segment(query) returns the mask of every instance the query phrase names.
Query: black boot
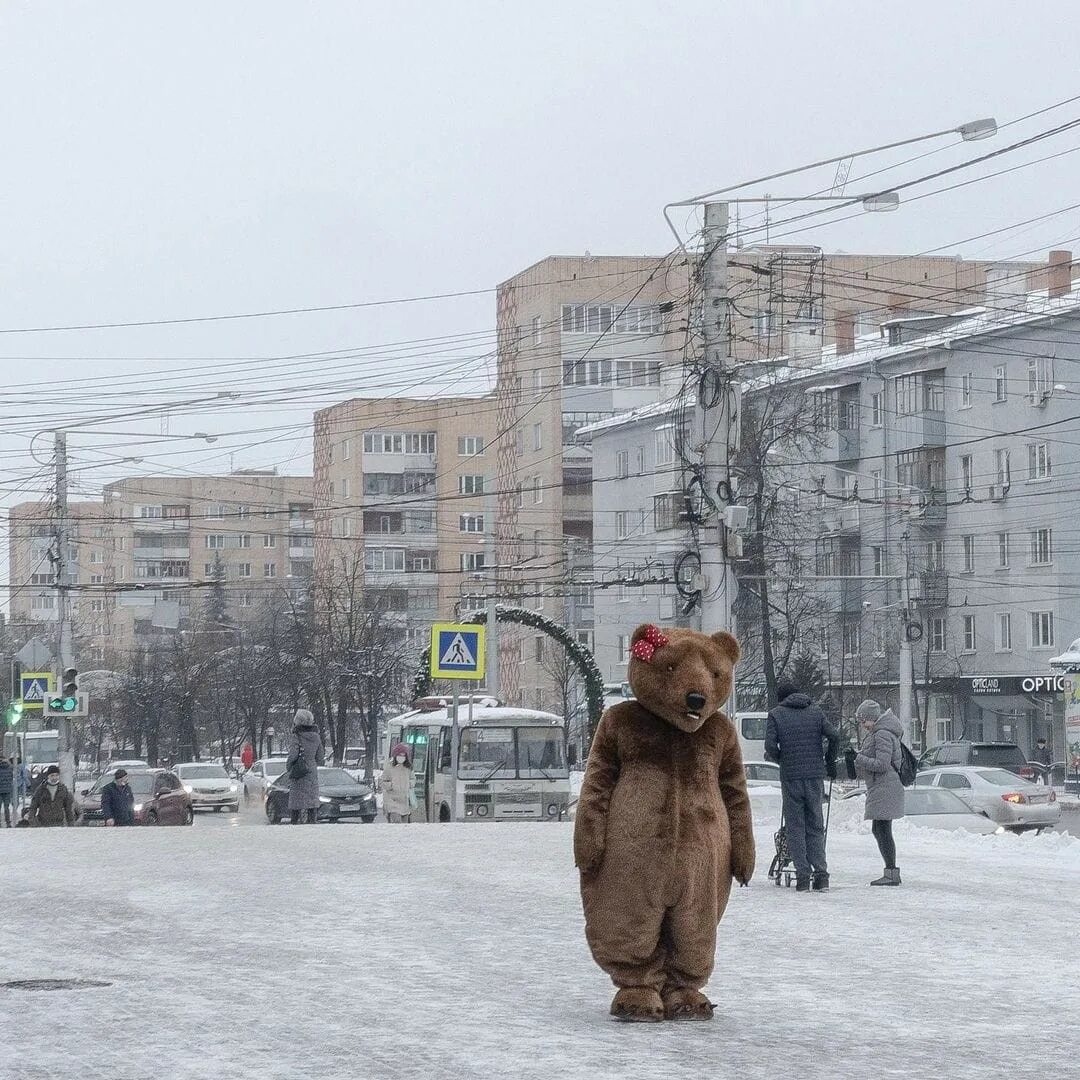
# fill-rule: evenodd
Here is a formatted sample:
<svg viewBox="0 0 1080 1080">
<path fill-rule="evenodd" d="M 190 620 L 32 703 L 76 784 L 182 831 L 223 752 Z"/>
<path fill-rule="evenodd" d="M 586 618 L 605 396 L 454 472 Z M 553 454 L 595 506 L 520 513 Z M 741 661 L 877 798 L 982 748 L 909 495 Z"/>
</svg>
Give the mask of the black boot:
<svg viewBox="0 0 1080 1080">
<path fill-rule="evenodd" d="M 898 868 L 894 867 L 890 868 L 886 867 L 882 877 L 871 882 L 871 886 L 897 886 L 901 885 L 901 880 Z"/>
<path fill-rule="evenodd" d="M 809 875 L 796 875 L 796 892 L 808 892 L 811 888 L 811 883 Z"/>
<path fill-rule="evenodd" d="M 817 891 L 824 892 L 829 891 L 829 884 L 830 880 L 828 872 L 815 872 L 812 879 L 812 887 L 813 891 Z"/>
</svg>

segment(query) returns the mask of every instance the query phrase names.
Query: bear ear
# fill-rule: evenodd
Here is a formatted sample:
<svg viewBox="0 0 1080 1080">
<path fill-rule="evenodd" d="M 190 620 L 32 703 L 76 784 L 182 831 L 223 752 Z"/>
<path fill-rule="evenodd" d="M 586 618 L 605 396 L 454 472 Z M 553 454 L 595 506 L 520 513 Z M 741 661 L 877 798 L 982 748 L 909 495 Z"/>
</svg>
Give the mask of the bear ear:
<svg viewBox="0 0 1080 1080">
<path fill-rule="evenodd" d="M 720 648 L 723 653 L 730 661 L 733 666 L 738 662 L 741 656 L 741 649 L 738 642 L 734 636 L 726 631 L 721 631 L 711 635 L 711 640 Z"/>
</svg>

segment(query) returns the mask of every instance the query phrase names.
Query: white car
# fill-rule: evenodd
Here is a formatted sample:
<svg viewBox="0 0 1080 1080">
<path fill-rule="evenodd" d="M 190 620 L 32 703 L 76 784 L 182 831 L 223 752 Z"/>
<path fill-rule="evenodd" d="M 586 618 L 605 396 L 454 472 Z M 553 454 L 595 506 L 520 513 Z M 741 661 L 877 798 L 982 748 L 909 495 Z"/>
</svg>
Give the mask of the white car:
<svg viewBox="0 0 1080 1080">
<path fill-rule="evenodd" d="M 950 790 L 927 786 L 917 786 L 905 789 L 905 817 L 917 826 L 952 831 L 960 830 L 984 835 L 1005 833 L 1005 827 L 982 814 L 973 812 L 966 803 Z M 841 797 L 845 799 L 865 798 L 866 790 L 862 788 Z"/>
<path fill-rule="evenodd" d="M 971 810 L 1003 826 L 1009 831 L 1020 832 L 1033 829 L 1038 831 L 1058 825 L 1061 815 L 1061 807 L 1052 788 L 1030 783 L 1005 769 L 943 766 L 920 772 L 916 779 L 917 786 L 949 790 L 959 797 Z"/>
<path fill-rule="evenodd" d="M 780 788 L 781 784 L 779 765 L 770 762 L 760 761 L 745 761 L 744 766 L 748 789 L 758 787 L 771 787 Z"/>
<path fill-rule="evenodd" d="M 283 757 L 258 759 L 244 775 L 243 780 L 243 796 L 246 803 L 256 800 L 260 802 L 265 802 L 267 791 L 274 781 L 285 772 L 287 759 Z"/>
<path fill-rule="evenodd" d="M 233 813 L 239 812 L 240 784 L 231 778 L 223 765 L 201 762 L 191 762 L 175 765 L 172 770 L 179 779 L 190 797 L 193 809 L 212 807 L 216 812 L 226 807 Z"/>
<path fill-rule="evenodd" d="M 1077 639 L 1070 643 L 1065 652 L 1058 656 L 1049 658 L 1048 662 L 1051 667 L 1072 670 L 1080 670 L 1080 639 Z"/>
</svg>

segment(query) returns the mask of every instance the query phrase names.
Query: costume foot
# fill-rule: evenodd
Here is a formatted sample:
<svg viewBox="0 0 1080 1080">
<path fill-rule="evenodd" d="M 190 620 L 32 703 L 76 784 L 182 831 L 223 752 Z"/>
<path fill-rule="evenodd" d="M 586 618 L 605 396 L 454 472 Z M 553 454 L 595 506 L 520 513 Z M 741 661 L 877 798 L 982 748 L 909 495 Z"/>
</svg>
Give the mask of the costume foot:
<svg viewBox="0 0 1080 1080">
<path fill-rule="evenodd" d="M 658 1022 L 664 1019 L 664 1004 L 657 990 L 646 987 L 626 987 L 619 990 L 612 1001 L 610 1012 L 613 1017 L 622 1021 L 633 1022 Z"/>
<path fill-rule="evenodd" d="M 663 1001 L 665 1018 L 669 1020 L 708 1020 L 713 1018 L 714 1005 L 699 991 L 689 988 L 680 988 L 664 992 Z"/>
</svg>

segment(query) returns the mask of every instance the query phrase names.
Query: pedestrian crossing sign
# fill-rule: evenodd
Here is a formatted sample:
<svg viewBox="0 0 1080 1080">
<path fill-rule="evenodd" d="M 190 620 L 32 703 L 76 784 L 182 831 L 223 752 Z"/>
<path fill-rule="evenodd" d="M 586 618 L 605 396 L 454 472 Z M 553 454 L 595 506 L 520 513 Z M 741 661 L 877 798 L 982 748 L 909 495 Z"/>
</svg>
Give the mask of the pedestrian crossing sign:
<svg viewBox="0 0 1080 1080">
<path fill-rule="evenodd" d="M 482 680 L 485 674 L 485 626 L 476 624 L 436 623 L 432 625 L 430 655 L 430 674 L 435 678 Z"/>
<path fill-rule="evenodd" d="M 36 673 L 22 672 L 20 676 L 21 694 L 24 710 L 33 711 L 42 711 L 45 699 L 55 689 L 55 678 L 53 674 L 48 672 L 40 672 Z"/>
</svg>

